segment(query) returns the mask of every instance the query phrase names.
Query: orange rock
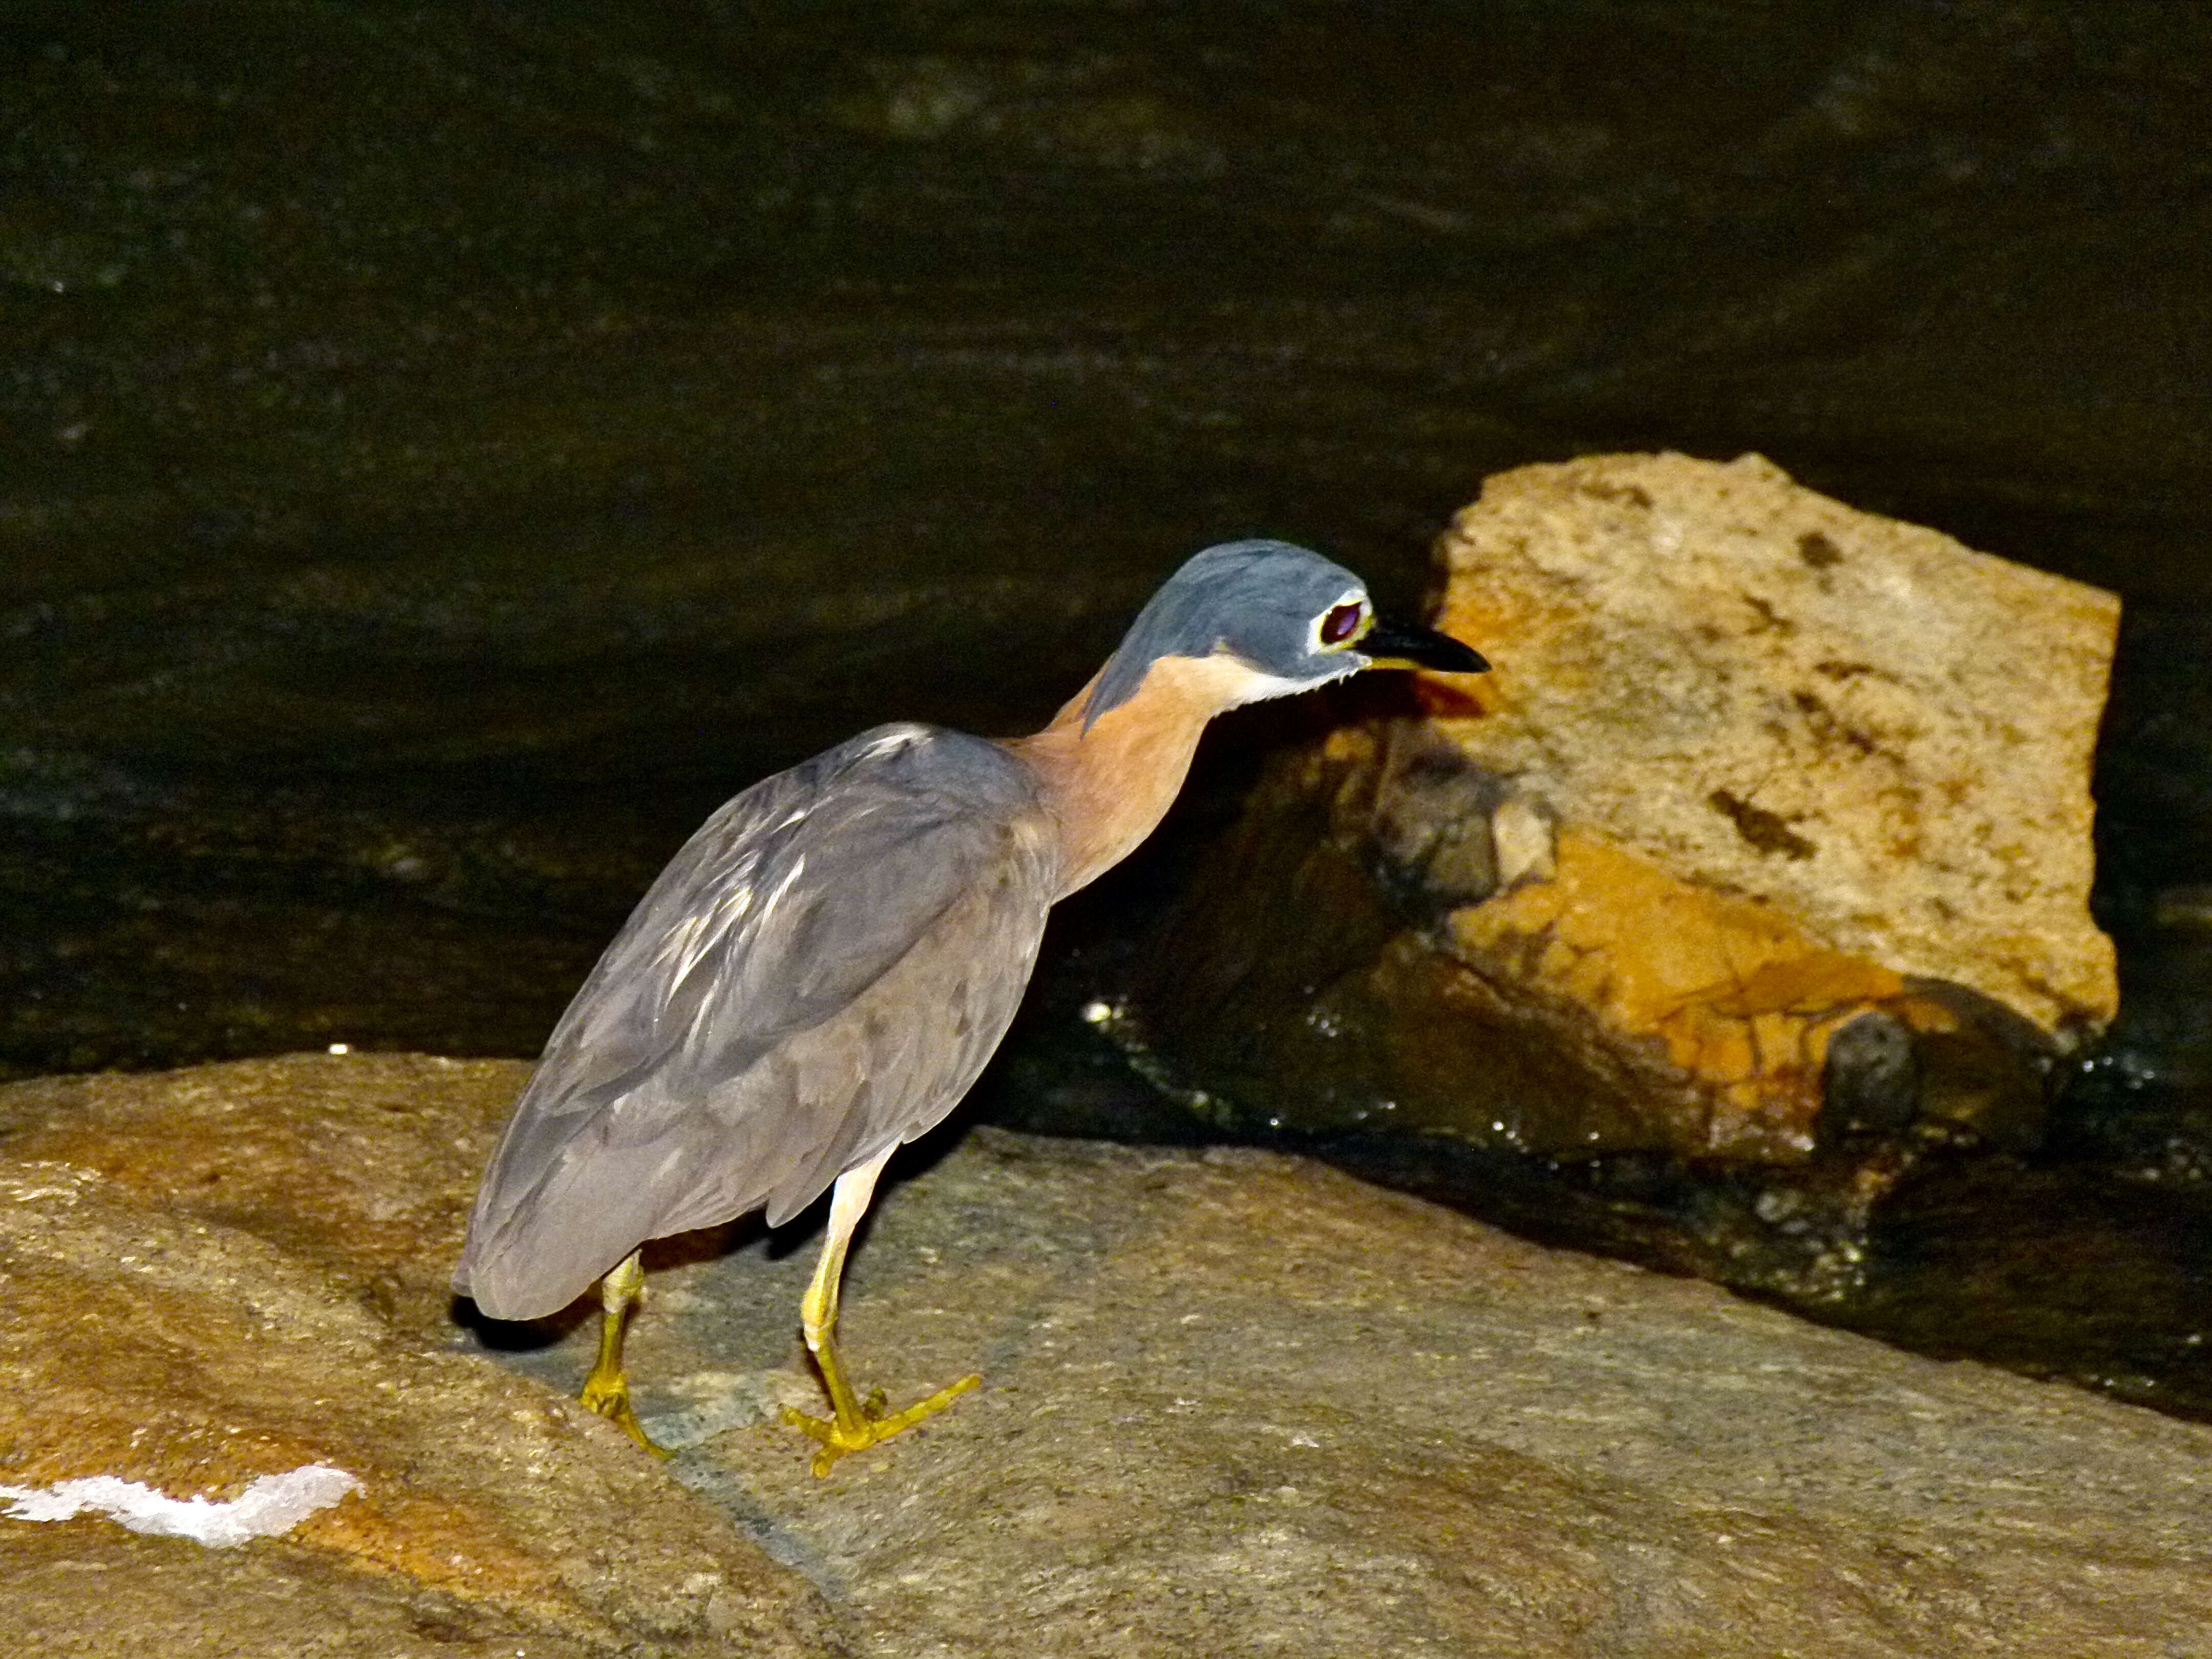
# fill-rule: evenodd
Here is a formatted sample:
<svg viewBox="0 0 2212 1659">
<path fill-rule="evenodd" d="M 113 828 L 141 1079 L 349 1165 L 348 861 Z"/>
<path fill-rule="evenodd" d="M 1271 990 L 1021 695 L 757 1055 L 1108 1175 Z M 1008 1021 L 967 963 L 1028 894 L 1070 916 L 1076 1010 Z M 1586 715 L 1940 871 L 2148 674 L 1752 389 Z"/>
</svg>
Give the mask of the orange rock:
<svg viewBox="0 0 2212 1659">
<path fill-rule="evenodd" d="M 1704 1144 L 1680 1149 L 1724 1155 L 1809 1148 L 1826 1036 L 1850 1015 L 1903 994 L 1906 983 L 1893 968 L 1826 948 L 1777 908 L 1690 884 L 1603 837 L 1571 829 L 1558 836 L 1552 878 L 1526 883 L 1453 915 L 1450 933 L 1456 953 L 1480 975 L 1522 976 L 1540 991 L 1590 1009 L 1626 1040 L 1651 1039 L 1712 1104 Z"/>
<path fill-rule="evenodd" d="M 1993 1054 L 2018 1034 L 1995 1030 L 2013 1015 L 2061 1048 L 2108 1023 L 2118 1001 L 2112 950 L 2087 910 L 2092 866 L 2088 771 L 2118 611 L 2112 596 L 1966 550 L 1934 532 L 1858 513 L 1801 488 L 1756 456 L 1723 465 L 1664 455 L 1598 457 L 1494 477 L 1444 540 L 1444 627 L 1492 656 L 1492 675 L 1429 693 L 1424 768 L 1435 774 L 1437 743 L 1482 779 L 1499 890 L 1456 911 L 1443 936 L 1471 972 L 1525 1002 L 1584 1011 L 1597 1024 L 1574 1045 L 1584 1066 L 1606 1042 L 1662 1065 L 1686 1091 L 1652 1094 L 1664 1141 L 1686 1152 L 1761 1158 L 1810 1149 L 1831 1037 L 1870 1011 L 1925 1036 L 1956 1033 L 1971 1002 Z M 1415 823 L 1434 801 L 1392 799 L 1397 763 L 1383 761 L 1375 811 L 1386 846 L 1420 845 L 1446 832 Z"/>
<path fill-rule="evenodd" d="M 1758 970 L 1774 953 L 1756 943 L 1771 927 L 1801 940 L 1782 959 L 1821 949 L 1903 975 L 1947 981 L 1995 999 L 2063 1042 L 2108 1023 L 2118 1002 L 2112 949 L 2087 912 L 2092 864 L 2088 774 L 2119 610 L 2112 595 L 1970 550 L 1933 531 L 1857 512 L 1800 487 L 1756 455 L 1722 465 L 1677 455 L 1620 455 L 1525 468 L 1488 479 L 1480 501 L 1462 513 L 1440 549 L 1449 580 L 1441 625 L 1483 647 L 1497 665 L 1437 722 L 1468 762 L 1540 800 L 1559 823 L 1650 860 L 1650 878 L 1585 872 L 1581 906 L 1633 905 L 1617 931 L 1683 932 L 1599 971 L 1633 1030 L 1650 1030 L 1665 996 Z M 1776 921 L 1759 925 L 1738 905 L 1724 924 L 1705 920 L 1726 895 L 1772 907 Z"/>
</svg>

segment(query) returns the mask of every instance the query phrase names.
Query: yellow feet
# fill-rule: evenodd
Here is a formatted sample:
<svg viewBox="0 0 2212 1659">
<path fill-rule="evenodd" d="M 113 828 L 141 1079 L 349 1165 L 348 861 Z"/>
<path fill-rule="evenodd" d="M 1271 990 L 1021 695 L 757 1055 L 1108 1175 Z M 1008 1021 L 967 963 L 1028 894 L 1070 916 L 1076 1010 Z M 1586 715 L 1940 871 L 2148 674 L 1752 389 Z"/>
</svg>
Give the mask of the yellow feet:
<svg viewBox="0 0 2212 1659">
<path fill-rule="evenodd" d="M 665 1460 L 674 1454 L 649 1440 L 633 1409 L 622 1360 L 623 1339 L 629 1310 L 641 1298 L 644 1280 L 640 1252 L 634 1251 L 605 1276 L 602 1285 L 603 1320 L 597 1359 L 580 1391 L 580 1401 L 589 1409 L 618 1425 L 641 1448 Z"/>
<path fill-rule="evenodd" d="M 650 1440 L 635 1414 L 623 1374 L 617 1369 L 610 1378 L 604 1378 L 596 1369 L 586 1381 L 579 1396 L 582 1405 L 616 1424 L 645 1450 L 664 1460 L 674 1456 L 673 1452 Z"/>
<path fill-rule="evenodd" d="M 840 1360 L 835 1335 L 839 1289 L 846 1252 L 878 1176 L 896 1147 L 885 1147 L 869 1162 L 842 1172 L 835 1182 L 828 1230 L 815 1273 L 801 1304 L 801 1328 L 832 1407 L 831 1417 L 821 1419 L 787 1407 L 781 1419 L 817 1443 L 811 1468 L 817 1477 L 826 1476 L 842 1455 L 869 1448 L 947 1407 L 957 1395 L 980 1385 L 981 1377 L 972 1374 L 896 1414 L 890 1414 L 883 1390 L 873 1390 L 864 1401 L 855 1395 Z"/>
<path fill-rule="evenodd" d="M 883 1390 L 875 1389 L 853 1414 L 841 1411 L 830 1419 L 814 1418 L 787 1406 L 781 1413 L 782 1420 L 818 1443 L 811 1462 L 811 1472 L 817 1477 L 826 1477 L 837 1461 L 846 1454 L 866 1449 L 946 1408 L 957 1396 L 980 1385 L 981 1376 L 971 1374 L 896 1414 L 888 1414 L 888 1401 Z"/>
</svg>

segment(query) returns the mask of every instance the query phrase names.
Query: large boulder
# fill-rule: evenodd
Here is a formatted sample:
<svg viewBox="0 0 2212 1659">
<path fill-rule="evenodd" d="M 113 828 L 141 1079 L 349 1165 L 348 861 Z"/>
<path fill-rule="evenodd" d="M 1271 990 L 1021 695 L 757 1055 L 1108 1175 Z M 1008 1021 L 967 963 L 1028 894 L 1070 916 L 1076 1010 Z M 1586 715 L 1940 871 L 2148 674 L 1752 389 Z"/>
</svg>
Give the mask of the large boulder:
<svg viewBox="0 0 2212 1659">
<path fill-rule="evenodd" d="M 776 1407 L 820 1402 L 794 1329 L 815 1223 L 690 1236 L 659 1248 L 629 1359 L 647 1425 L 679 1454 L 664 1465 L 569 1401 L 594 1340 L 584 1308 L 495 1353 L 432 1309 L 488 1139 L 524 1075 L 519 1065 L 352 1054 L 37 1083 L 0 1091 L 1 1485 L 21 1489 L 112 1474 L 178 1495 L 234 1498 L 249 1479 L 320 1462 L 355 1474 L 363 1488 L 283 1534 L 226 1548 L 128 1532 L 111 1519 L 0 1520 L 0 1626 L 41 1651 L 167 1654 L 885 1655 L 1394 1654 L 1948 1656 L 2169 1653 L 2212 1624 L 2212 1562 L 2201 1522 L 2212 1432 L 2062 1386 L 1907 1355 L 1680 1280 L 1534 1245 L 1296 1158 L 1266 1152 L 1121 1148 L 979 1131 L 897 1165 L 850 1266 L 842 1335 L 854 1371 L 902 1401 L 978 1367 L 985 1384 L 943 1415 L 817 1478 Z"/>
<path fill-rule="evenodd" d="M 1971 1364 L 1940 1364 L 1808 1323 L 1701 1284 L 1532 1244 L 1419 1200 L 1377 1190 L 1304 1159 L 1257 1150 L 1129 1148 L 980 1131 L 907 1160 L 884 1192 L 845 1288 L 844 1351 L 859 1379 L 903 1402 L 976 1368 L 983 1387 L 926 1425 L 815 1478 L 779 1407 L 820 1407 L 791 1329 L 813 1253 L 799 1241 L 741 1231 L 732 1251 L 672 1250 L 633 1336 L 633 1372 L 649 1428 L 685 1448 L 672 1468 L 837 1595 L 868 1651 L 892 1659 L 972 1656 L 1480 1654 L 1715 1659 L 1798 1652 L 1836 1659 L 2144 1653 L 2212 1626 L 2212 1563 L 2200 1512 L 2212 1475 L 2212 1430 Z M 564 1388 L 590 1363 L 589 1330 L 519 1361 Z"/>
<path fill-rule="evenodd" d="M 1493 658 L 1492 675 L 1423 683 L 1426 718 L 1357 721 L 1280 760 L 1138 976 L 1124 1033 L 1190 1094 L 1259 1101 L 1299 1127 L 1326 1129 L 1378 1119 L 1562 1157 L 1641 1149 L 1741 1162 L 1793 1163 L 1828 1140 L 1943 1119 L 2003 1143 L 2033 1138 L 2049 1062 L 2109 1023 L 2117 1005 L 2112 947 L 2090 919 L 2090 764 L 2118 612 L 2112 595 L 1969 550 L 1935 532 L 1860 513 L 1798 486 L 1755 455 L 1720 465 L 1671 454 L 1596 457 L 1494 477 L 1443 538 L 1442 625 Z"/>
</svg>

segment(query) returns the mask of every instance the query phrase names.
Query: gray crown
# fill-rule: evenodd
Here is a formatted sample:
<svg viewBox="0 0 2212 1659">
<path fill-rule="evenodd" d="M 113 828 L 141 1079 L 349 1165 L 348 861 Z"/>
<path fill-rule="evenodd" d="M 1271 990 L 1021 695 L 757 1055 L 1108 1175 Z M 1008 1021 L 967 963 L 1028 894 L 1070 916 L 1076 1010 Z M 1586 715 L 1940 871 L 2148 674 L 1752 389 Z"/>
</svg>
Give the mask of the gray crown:
<svg viewBox="0 0 2212 1659">
<path fill-rule="evenodd" d="M 1366 599 L 1364 586 L 1354 574 L 1309 550 L 1280 541 L 1253 539 L 1212 546 L 1191 557 L 1152 595 L 1103 670 L 1085 711 L 1085 726 L 1134 695 L 1152 664 L 1164 656 L 1204 657 L 1224 648 L 1260 672 L 1304 685 L 1316 685 L 1357 671 L 1365 660 L 1354 652 L 1315 650 L 1314 620 L 1340 601 Z"/>
</svg>

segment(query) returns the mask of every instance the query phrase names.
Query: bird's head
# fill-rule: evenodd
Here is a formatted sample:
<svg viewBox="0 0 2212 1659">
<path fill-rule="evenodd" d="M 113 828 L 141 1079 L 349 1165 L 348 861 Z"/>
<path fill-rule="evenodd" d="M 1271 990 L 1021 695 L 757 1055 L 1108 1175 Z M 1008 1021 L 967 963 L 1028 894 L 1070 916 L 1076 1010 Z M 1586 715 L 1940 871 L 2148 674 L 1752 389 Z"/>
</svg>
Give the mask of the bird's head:
<svg viewBox="0 0 2212 1659">
<path fill-rule="evenodd" d="M 1373 667 L 1425 667 L 1452 672 L 1484 672 L 1490 665 L 1479 653 L 1455 639 L 1431 629 L 1379 623 L 1364 583 L 1348 570 L 1303 547 L 1272 540 L 1247 540 L 1212 546 L 1190 558 L 1152 596 L 1098 678 L 1083 714 L 1086 726 L 1135 695 L 1152 667 L 1164 658 L 1184 658 L 1217 663 L 1224 708 L 1294 693 Z"/>
</svg>

